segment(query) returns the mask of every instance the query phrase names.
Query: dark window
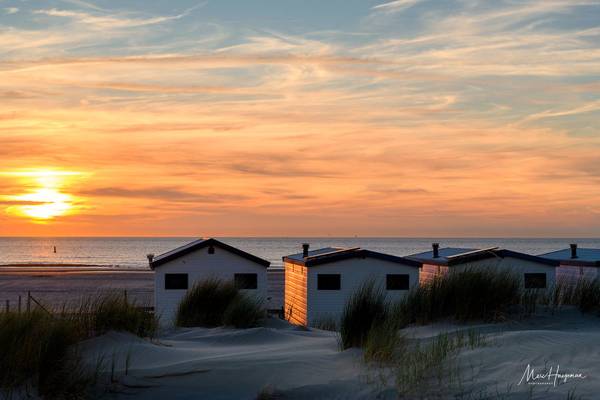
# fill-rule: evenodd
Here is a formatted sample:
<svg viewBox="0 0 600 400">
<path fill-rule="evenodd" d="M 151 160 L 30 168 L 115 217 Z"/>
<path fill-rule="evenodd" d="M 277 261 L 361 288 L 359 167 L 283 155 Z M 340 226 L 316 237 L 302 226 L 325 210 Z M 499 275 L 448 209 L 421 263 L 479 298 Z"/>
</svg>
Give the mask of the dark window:
<svg viewBox="0 0 600 400">
<path fill-rule="evenodd" d="M 341 274 L 318 274 L 318 290 L 340 290 L 341 286 Z"/>
<path fill-rule="evenodd" d="M 165 274 L 165 290 L 182 290 L 188 289 L 188 274 L 179 273 L 177 274 Z"/>
<path fill-rule="evenodd" d="M 386 290 L 409 290 L 409 274 L 388 274 L 386 277 Z"/>
<path fill-rule="evenodd" d="M 257 289 L 257 274 L 253 273 L 236 273 L 234 276 L 234 284 L 237 289 Z"/>
<path fill-rule="evenodd" d="M 546 273 L 524 273 L 524 287 L 527 289 L 542 289 L 546 288 Z"/>
</svg>

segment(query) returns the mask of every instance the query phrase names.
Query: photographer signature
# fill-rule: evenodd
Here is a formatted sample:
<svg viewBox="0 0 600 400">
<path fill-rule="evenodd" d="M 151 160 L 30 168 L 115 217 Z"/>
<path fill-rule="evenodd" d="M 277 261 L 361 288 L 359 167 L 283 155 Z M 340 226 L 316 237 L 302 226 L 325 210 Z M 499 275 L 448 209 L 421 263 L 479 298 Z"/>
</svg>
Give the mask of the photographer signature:
<svg viewBox="0 0 600 400">
<path fill-rule="evenodd" d="M 528 364 L 518 384 L 519 385 L 525 383 L 531 385 L 553 385 L 555 388 L 558 384 L 565 383 L 570 379 L 584 379 L 587 377 L 581 373 L 560 373 L 560 367 L 557 363 L 555 370 L 552 366 L 546 370 L 542 370 L 542 372 L 536 372 L 535 369 Z"/>
</svg>

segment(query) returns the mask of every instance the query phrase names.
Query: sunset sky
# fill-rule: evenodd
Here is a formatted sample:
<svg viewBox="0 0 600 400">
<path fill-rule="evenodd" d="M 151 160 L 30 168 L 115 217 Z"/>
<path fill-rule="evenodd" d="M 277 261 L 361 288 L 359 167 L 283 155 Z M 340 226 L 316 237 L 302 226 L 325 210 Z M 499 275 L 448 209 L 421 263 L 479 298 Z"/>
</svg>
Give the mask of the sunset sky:
<svg viewBox="0 0 600 400">
<path fill-rule="evenodd" d="M 600 0 L 483 1 L 369 0 L 335 0 L 81 1 L 0 0 L 0 235 L 289 236 L 600 236 Z"/>
</svg>

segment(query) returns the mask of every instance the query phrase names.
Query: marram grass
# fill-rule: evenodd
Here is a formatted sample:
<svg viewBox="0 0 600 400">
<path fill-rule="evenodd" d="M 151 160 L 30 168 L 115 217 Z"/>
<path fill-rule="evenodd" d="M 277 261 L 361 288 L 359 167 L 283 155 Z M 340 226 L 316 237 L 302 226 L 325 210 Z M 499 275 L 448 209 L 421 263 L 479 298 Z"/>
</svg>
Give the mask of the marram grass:
<svg viewBox="0 0 600 400">
<path fill-rule="evenodd" d="M 64 307 L 61 312 L 51 314 L 40 309 L 22 313 L 12 312 L 0 313 L 0 397 L 8 399 L 17 399 L 26 396 L 38 396 L 45 399 L 84 399 L 93 398 L 92 394 L 98 373 L 97 369 L 84 366 L 77 351 L 77 343 L 112 330 L 127 331 L 143 337 L 153 336 L 156 328 L 156 323 L 152 315 L 146 313 L 125 300 L 119 293 L 87 298 L 75 307 Z"/>
<path fill-rule="evenodd" d="M 238 290 L 233 283 L 215 279 L 208 279 L 197 283 L 188 291 L 179 304 L 176 319 L 176 325 L 183 327 L 208 327 L 229 326 L 237 328 L 249 328 L 261 325 L 266 315 L 262 302 Z"/>
</svg>

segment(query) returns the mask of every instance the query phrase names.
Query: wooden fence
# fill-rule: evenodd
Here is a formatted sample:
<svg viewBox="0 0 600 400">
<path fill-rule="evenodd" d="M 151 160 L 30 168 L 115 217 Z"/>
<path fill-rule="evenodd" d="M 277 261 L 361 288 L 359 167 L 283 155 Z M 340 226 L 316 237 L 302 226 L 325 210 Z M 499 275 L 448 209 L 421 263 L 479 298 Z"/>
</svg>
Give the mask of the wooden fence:
<svg viewBox="0 0 600 400">
<path fill-rule="evenodd" d="M 51 314 L 58 311 L 68 310 L 67 304 L 70 302 L 66 302 L 63 304 L 46 304 L 38 295 L 34 296 L 31 291 L 27 291 L 27 295 L 19 295 L 15 298 L 11 299 L 0 299 L 0 313 L 7 312 L 15 312 L 20 313 L 25 312 L 29 312 L 37 308 Z M 154 312 L 154 306 L 140 304 L 136 307 L 148 312 Z M 128 290 L 122 290 L 124 301 L 128 301 L 131 300 Z M 79 304 L 71 298 L 71 303 L 75 305 Z M 114 289 L 109 291 L 105 291 L 105 293 L 115 293 Z M 84 295 L 78 300 L 85 300 Z M 98 292 L 95 294 L 100 294 L 103 292 Z"/>
</svg>

